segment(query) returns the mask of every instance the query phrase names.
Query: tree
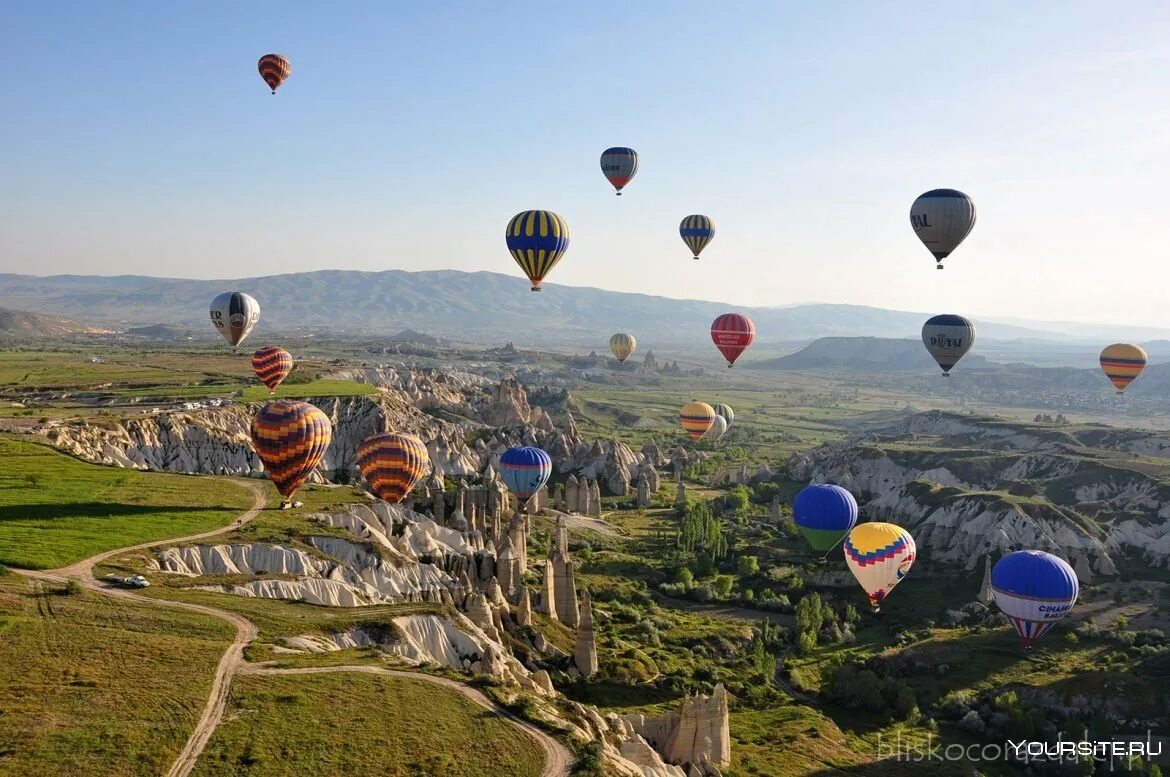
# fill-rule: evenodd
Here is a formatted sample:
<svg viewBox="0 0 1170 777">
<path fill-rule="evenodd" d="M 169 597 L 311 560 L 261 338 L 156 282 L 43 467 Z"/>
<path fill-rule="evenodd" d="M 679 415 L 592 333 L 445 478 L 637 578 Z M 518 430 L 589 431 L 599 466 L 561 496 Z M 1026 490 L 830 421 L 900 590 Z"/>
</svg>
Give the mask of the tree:
<svg viewBox="0 0 1170 777">
<path fill-rule="evenodd" d="M 738 484 L 729 491 L 726 497 L 726 504 L 729 510 L 739 513 L 745 512 L 749 508 L 751 497 L 751 493 L 747 486 L 743 484 Z"/>
<path fill-rule="evenodd" d="M 725 599 L 729 597 L 733 589 L 735 580 L 731 575 L 718 575 L 715 579 L 714 587 L 720 599 Z"/>
<path fill-rule="evenodd" d="M 693 586 L 694 582 L 694 576 L 691 570 L 686 567 L 680 567 L 674 574 L 673 579 L 674 583 L 689 588 Z"/>
<path fill-rule="evenodd" d="M 758 556 L 750 555 L 752 556 L 740 556 L 737 560 L 737 566 L 738 572 L 742 575 L 754 575 L 758 573 L 760 568 Z"/>
<path fill-rule="evenodd" d="M 798 644 L 802 652 L 807 652 L 816 647 L 818 635 L 824 624 L 827 612 L 818 593 L 813 593 L 806 596 L 799 601 L 796 608 L 796 621 L 798 636 Z"/>
</svg>

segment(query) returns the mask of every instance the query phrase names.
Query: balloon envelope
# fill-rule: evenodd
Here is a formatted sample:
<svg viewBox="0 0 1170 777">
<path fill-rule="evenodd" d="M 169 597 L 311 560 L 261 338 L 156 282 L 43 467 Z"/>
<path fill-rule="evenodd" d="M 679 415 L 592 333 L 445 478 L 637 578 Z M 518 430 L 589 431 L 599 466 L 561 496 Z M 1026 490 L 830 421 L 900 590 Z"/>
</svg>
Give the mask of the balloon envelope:
<svg viewBox="0 0 1170 777">
<path fill-rule="evenodd" d="M 948 376 L 951 369 L 973 346 L 975 339 L 975 328 L 972 322 L 964 317 L 952 314 L 945 314 L 932 317 L 922 327 L 922 340 L 927 350 L 942 369 L 944 376 Z"/>
<path fill-rule="evenodd" d="M 285 57 L 278 54 L 266 54 L 259 59 L 258 68 L 260 75 L 274 95 L 277 89 L 281 86 L 291 73 L 291 62 Z"/>
<path fill-rule="evenodd" d="M 620 195 L 622 190 L 633 178 L 636 174 L 638 169 L 638 153 L 629 147 L 611 147 L 602 153 L 600 161 L 602 172 Z"/>
<path fill-rule="evenodd" d="M 912 227 L 919 238 L 936 259 L 938 269 L 943 269 L 942 261 L 958 247 L 972 230 L 976 220 L 976 211 L 973 201 L 965 193 L 952 189 L 936 189 L 920 195 L 912 205 L 910 215 Z"/>
<path fill-rule="evenodd" d="M 547 483 L 552 471 L 551 457 L 542 449 L 529 446 L 508 449 L 500 458 L 500 470 L 503 481 L 521 501 L 527 501 Z"/>
<path fill-rule="evenodd" d="M 680 412 L 680 423 L 694 442 L 698 442 L 714 423 L 716 415 L 712 407 L 704 402 L 693 401 L 683 406 Z"/>
<path fill-rule="evenodd" d="M 1009 553 L 997 562 L 991 572 L 991 589 L 996 604 L 1005 615 L 1024 644 L 1029 646 L 1046 633 L 1059 620 L 1065 617 L 1075 603 L 1079 593 L 1079 581 L 1072 567 L 1062 559 L 1052 554 L 1036 550 L 1027 550 Z"/>
<path fill-rule="evenodd" d="M 632 335 L 625 333 L 616 333 L 610 339 L 610 350 L 621 364 L 633 353 L 636 348 L 636 339 Z"/>
<path fill-rule="evenodd" d="M 684 218 L 680 225 L 680 235 L 684 242 L 693 253 L 694 259 L 698 259 L 701 252 L 711 241 L 715 234 L 715 228 L 713 222 L 709 217 L 702 215 L 691 215 Z"/>
<path fill-rule="evenodd" d="M 721 416 L 716 413 L 713 419 L 712 425 L 704 435 L 702 439 L 707 439 L 713 443 L 718 442 L 727 431 L 728 427 L 726 420 Z"/>
<path fill-rule="evenodd" d="M 257 301 L 250 295 L 239 291 L 222 293 L 213 299 L 210 306 L 210 319 L 222 336 L 233 346 L 239 345 L 254 328 L 260 317 L 260 307 Z"/>
<path fill-rule="evenodd" d="M 732 408 L 728 404 L 722 403 L 713 404 L 712 406 L 715 412 L 726 421 L 729 428 L 734 424 L 734 413 Z"/>
<path fill-rule="evenodd" d="M 289 499 L 307 479 L 322 459 L 331 441 L 331 422 L 326 414 L 309 403 L 289 400 L 279 400 L 263 406 L 252 421 L 251 434 L 253 446 L 264 465 L 267 473 L 281 495 Z"/>
<path fill-rule="evenodd" d="M 290 353 L 281 348 L 273 346 L 267 346 L 256 351 L 251 358 L 252 367 L 258 378 L 274 393 L 277 388 L 293 369 L 294 362 Z"/>
<path fill-rule="evenodd" d="M 539 291 L 540 283 L 559 261 L 567 250 L 570 238 L 569 227 L 562 217 L 550 211 L 540 210 L 529 210 L 517 214 L 508 224 L 506 230 L 506 244 L 514 259 L 531 281 L 533 291 Z"/>
<path fill-rule="evenodd" d="M 866 523 L 855 526 L 848 534 L 843 544 L 846 564 L 866 593 L 875 611 L 910 570 L 916 555 L 916 547 L 912 536 L 904 528 L 888 523 Z"/>
<path fill-rule="evenodd" d="M 375 494 L 384 501 L 394 504 L 400 503 L 425 476 L 430 465 L 429 456 L 426 446 L 418 437 L 410 434 L 388 432 L 370 436 L 360 445 L 357 454 L 358 465 L 365 479 Z"/>
<path fill-rule="evenodd" d="M 1144 369 L 1147 362 L 1147 355 L 1143 348 L 1136 345 L 1123 343 L 1118 343 L 1105 347 L 1100 356 L 1100 364 L 1102 369 L 1120 394 Z"/>
<path fill-rule="evenodd" d="M 793 518 L 798 528 L 814 550 L 827 551 L 836 546 L 857 523 L 859 511 L 856 501 L 851 493 L 840 486 L 828 484 L 811 484 L 800 491 L 793 503 Z"/>
<path fill-rule="evenodd" d="M 754 324 L 747 316 L 739 313 L 727 313 L 716 318 L 711 327 L 711 338 L 718 349 L 727 360 L 730 368 L 746 348 L 750 346 L 754 340 L 756 332 Z"/>
</svg>

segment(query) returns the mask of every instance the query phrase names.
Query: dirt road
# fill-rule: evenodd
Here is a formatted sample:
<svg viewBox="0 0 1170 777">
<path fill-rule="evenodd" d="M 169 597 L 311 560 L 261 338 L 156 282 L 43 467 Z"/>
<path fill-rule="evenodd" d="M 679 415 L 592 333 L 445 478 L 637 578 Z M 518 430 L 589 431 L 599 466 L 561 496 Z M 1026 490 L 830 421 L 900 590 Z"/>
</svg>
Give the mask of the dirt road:
<svg viewBox="0 0 1170 777">
<path fill-rule="evenodd" d="M 361 666 L 313 667 L 298 669 L 274 669 L 261 666 L 253 667 L 244 662 L 243 651 L 258 635 L 257 627 L 249 620 L 236 613 L 204 605 L 148 597 L 130 590 L 107 585 L 94 577 L 92 568 L 112 557 L 135 551 L 205 539 L 232 531 L 255 518 L 265 506 L 264 492 L 258 483 L 244 482 L 239 484 L 253 494 L 252 507 L 229 525 L 199 534 L 150 542 L 104 552 L 66 567 L 54 570 L 13 570 L 26 577 L 63 583 L 75 578 L 86 589 L 152 606 L 186 610 L 226 620 L 236 627 L 236 636 L 218 665 L 209 698 L 201 717 L 180 754 L 167 772 L 167 777 L 187 777 L 193 770 L 204 748 L 223 718 L 231 682 L 236 674 L 245 672 L 257 674 L 312 673 L 347 671 L 386 674 L 431 682 L 451 688 L 480 705 L 507 719 L 536 740 L 546 755 L 546 767 L 541 777 L 567 777 L 573 760 L 569 752 L 554 739 L 530 724 L 496 705 L 476 690 L 449 679 L 424 674 Z"/>
</svg>

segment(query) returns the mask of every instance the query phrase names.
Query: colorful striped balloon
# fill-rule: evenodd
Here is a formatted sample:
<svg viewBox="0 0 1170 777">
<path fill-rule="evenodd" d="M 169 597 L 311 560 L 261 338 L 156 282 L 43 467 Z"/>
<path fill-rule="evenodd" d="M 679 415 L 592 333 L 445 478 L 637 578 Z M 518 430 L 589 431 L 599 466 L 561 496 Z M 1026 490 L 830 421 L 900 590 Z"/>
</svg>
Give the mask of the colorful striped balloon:
<svg viewBox="0 0 1170 777">
<path fill-rule="evenodd" d="M 693 401 L 683 406 L 679 416 L 681 424 L 693 441 L 698 442 L 713 425 L 716 414 L 713 408 L 708 403 Z"/>
<path fill-rule="evenodd" d="M 370 436 L 364 440 L 357 452 L 358 465 L 364 477 L 374 493 L 383 501 L 394 504 L 400 503 L 426 475 L 430 464 L 429 455 L 425 445 L 416 435 L 388 432 Z"/>
<path fill-rule="evenodd" d="M 713 408 L 716 414 L 722 417 L 727 423 L 729 428 L 734 425 L 734 412 L 730 405 L 723 403 L 717 403 L 712 405 Z"/>
<path fill-rule="evenodd" d="M 256 351 L 251 358 L 253 369 L 260 380 L 270 389 L 270 393 L 274 394 L 278 386 L 289 374 L 293 368 L 294 362 L 290 353 L 281 348 L 273 346 L 267 346 Z"/>
<path fill-rule="evenodd" d="M 695 260 L 699 260 L 699 255 L 702 251 L 711 241 L 715 234 L 715 228 L 713 222 L 709 217 L 702 215 L 689 215 L 683 219 L 680 225 L 680 235 L 685 243 L 692 252 Z"/>
<path fill-rule="evenodd" d="M 636 340 L 633 335 L 625 333 L 616 333 L 610 339 L 610 349 L 621 365 L 633 353 L 636 348 Z"/>
<path fill-rule="evenodd" d="M 1025 646 L 1029 647 L 1052 628 L 1055 622 L 1065 617 L 1071 610 L 1079 594 L 1079 582 L 1075 572 L 1067 562 L 1052 554 L 1037 550 L 1011 552 L 999 560 L 991 571 L 991 588 L 994 601 L 1007 618 Z"/>
<path fill-rule="evenodd" d="M 546 484 L 552 472 L 552 461 L 548 453 L 537 447 L 526 446 L 508 449 L 500 458 L 500 471 L 503 481 L 522 502 L 526 502 Z"/>
<path fill-rule="evenodd" d="M 912 536 L 903 528 L 893 524 L 876 522 L 857 525 L 849 532 L 843 544 L 846 563 L 852 573 L 865 591 L 875 612 L 898 583 L 906 576 L 916 558 L 916 546 Z"/>
<path fill-rule="evenodd" d="M 278 54 L 266 54 L 258 60 L 258 69 L 262 78 L 274 94 L 277 90 L 291 74 L 291 62 L 285 57 Z"/>
<path fill-rule="evenodd" d="M 263 463 L 267 473 L 281 495 L 289 499 L 308 478 L 321 461 L 331 441 L 331 423 L 327 415 L 309 403 L 290 400 L 279 400 L 263 406 L 252 421 L 251 432 L 253 447 Z"/>
<path fill-rule="evenodd" d="M 1100 364 L 1102 369 L 1116 388 L 1118 393 L 1122 393 L 1125 389 L 1144 369 L 1147 363 L 1147 355 L 1143 348 L 1136 345 L 1123 343 L 1116 343 L 1105 347 L 1100 356 Z"/>
<path fill-rule="evenodd" d="M 728 362 L 728 367 L 731 368 L 740 355 L 754 342 L 756 332 L 754 324 L 748 316 L 738 313 L 728 313 L 719 316 L 713 322 L 711 328 L 712 341 Z"/>
<path fill-rule="evenodd" d="M 514 259 L 530 279 L 532 292 L 540 291 L 540 283 L 559 261 L 567 250 L 570 238 L 569 228 L 566 221 L 554 212 L 541 210 L 529 210 L 517 214 L 508 224 L 506 230 L 506 244 Z"/>
<path fill-rule="evenodd" d="M 622 193 L 622 189 L 633 179 L 638 169 L 638 153 L 631 148 L 625 147 L 611 147 L 602 153 L 600 163 L 604 175 L 615 188 L 619 197 Z"/>
</svg>

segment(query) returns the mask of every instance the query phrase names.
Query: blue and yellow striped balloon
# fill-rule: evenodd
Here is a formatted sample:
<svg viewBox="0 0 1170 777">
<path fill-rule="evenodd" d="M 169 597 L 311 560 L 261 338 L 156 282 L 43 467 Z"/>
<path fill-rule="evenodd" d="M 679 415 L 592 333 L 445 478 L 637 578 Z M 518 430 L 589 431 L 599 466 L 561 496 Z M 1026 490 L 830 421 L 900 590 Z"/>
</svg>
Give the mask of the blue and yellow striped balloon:
<svg viewBox="0 0 1170 777">
<path fill-rule="evenodd" d="M 680 235 L 685 243 L 692 252 L 695 260 L 699 260 L 699 255 L 702 251 L 711 241 L 715 234 L 715 228 L 713 222 L 709 217 L 702 215 L 689 215 L 683 219 L 680 225 Z"/>
<path fill-rule="evenodd" d="M 507 224 L 506 235 L 507 247 L 515 260 L 531 281 L 533 292 L 540 291 L 540 283 L 559 261 L 568 248 L 570 236 L 568 224 L 561 216 L 550 211 L 530 210 L 518 214 Z"/>
</svg>

